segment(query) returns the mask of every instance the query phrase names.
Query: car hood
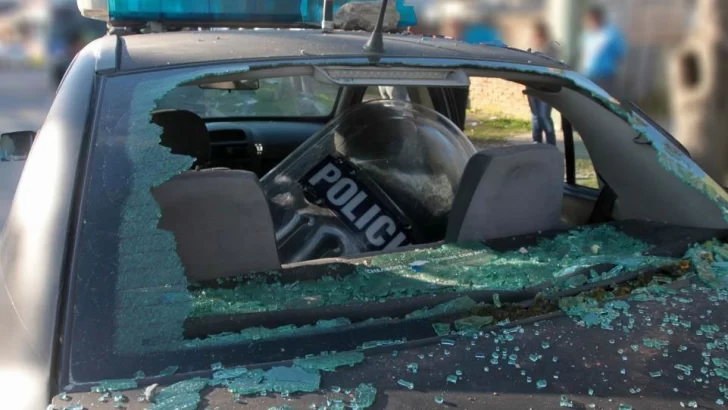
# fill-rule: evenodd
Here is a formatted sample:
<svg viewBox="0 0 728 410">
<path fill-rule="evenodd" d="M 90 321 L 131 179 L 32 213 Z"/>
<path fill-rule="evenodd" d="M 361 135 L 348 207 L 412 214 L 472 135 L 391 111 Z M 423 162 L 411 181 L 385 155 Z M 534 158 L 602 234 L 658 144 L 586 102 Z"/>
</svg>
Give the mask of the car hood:
<svg viewBox="0 0 728 410">
<path fill-rule="evenodd" d="M 374 403 L 365 403 L 364 395 L 357 400 L 362 406 L 345 408 L 400 409 L 477 409 L 518 408 L 559 409 L 563 408 L 644 409 L 716 408 L 723 399 L 728 376 L 727 293 L 699 286 L 688 280 L 673 283 L 670 287 L 652 287 L 623 300 L 614 300 L 599 308 L 578 303 L 562 312 L 522 322 L 503 323 L 478 333 L 459 335 L 364 350 L 366 355 L 333 371 L 321 371 L 319 383 L 307 393 L 254 395 L 238 397 L 229 391 L 234 385 L 206 374 L 164 380 L 166 387 L 155 387 L 154 392 L 158 401 L 163 395 L 172 407 L 153 405 L 142 399 L 145 395 L 143 387 L 116 393 L 69 393 L 64 397 L 54 397 L 53 404 L 59 409 L 77 403 L 88 409 L 114 408 L 114 394 L 123 395 L 116 400 L 128 400 L 127 409 L 203 409 L 279 409 L 340 408 L 358 394 L 373 393 Z M 281 372 L 301 368 L 289 362 L 266 366 Z M 139 387 L 156 381 L 140 381 Z"/>
</svg>

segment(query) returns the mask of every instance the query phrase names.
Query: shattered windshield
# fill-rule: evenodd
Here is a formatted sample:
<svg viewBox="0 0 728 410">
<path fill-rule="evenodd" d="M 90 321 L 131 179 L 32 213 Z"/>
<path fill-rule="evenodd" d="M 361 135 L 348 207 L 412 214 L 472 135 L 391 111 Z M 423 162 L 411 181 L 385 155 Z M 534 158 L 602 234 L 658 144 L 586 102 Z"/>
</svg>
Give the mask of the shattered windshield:
<svg viewBox="0 0 728 410">
<path fill-rule="evenodd" d="M 214 88 L 195 85 L 177 87 L 158 102 L 158 109 L 183 109 L 191 111 L 205 118 L 248 117 L 329 117 L 336 106 L 339 90 L 338 86 L 320 83 L 311 76 L 297 76 L 293 77 L 270 78 L 257 81 L 253 86 L 227 89 Z"/>
<path fill-rule="evenodd" d="M 288 360 L 304 358 L 321 352 L 361 350 L 445 334 L 452 330 L 477 329 L 509 319 L 509 311 L 499 310 L 503 303 L 533 304 L 538 294 L 579 294 L 583 288 L 613 281 L 638 270 L 676 265 L 674 255 L 652 254 L 650 244 L 612 225 L 558 231 L 504 241 L 455 244 L 423 243 L 415 249 L 397 253 L 384 252 L 355 258 L 291 264 L 260 272 L 238 272 L 234 276 L 199 282 L 189 279 L 174 233 L 160 228 L 161 208 L 152 194 L 153 189 L 189 170 L 194 170 L 206 164 L 181 150 L 168 147 L 164 131 L 152 118 L 187 83 L 211 74 L 209 70 L 182 69 L 105 78 L 100 93 L 100 106 L 93 135 L 74 272 L 76 278 L 72 320 L 70 369 L 74 383 L 94 383 L 103 380 L 206 371 L 212 363 L 222 362 L 231 367 Z M 402 103 L 386 103 L 384 113 L 393 110 L 410 126 L 409 120 L 425 112 Z M 453 168 L 438 173 L 451 195 L 462 165 L 453 160 Z M 456 144 L 433 145 L 442 152 L 446 148 L 467 158 L 469 147 Z M 366 157 L 366 144 L 354 159 L 376 168 L 378 158 Z M 420 135 L 443 143 L 445 126 Z M 355 148 L 336 138 L 331 141 L 339 153 Z M 252 391 L 257 392 L 264 375 L 255 372 Z M 239 243 L 240 248 L 261 246 L 257 243 Z M 558 304 L 546 303 L 547 312 L 559 308 Z M 436 127 L 437 120 L 414 123 Z M 439 159 L 430 147 L 423 153 Z M 408 158 L 413 164 L 427 157 Z M 284 162 L 281 170 L 292 169 Z"/>
</svg>

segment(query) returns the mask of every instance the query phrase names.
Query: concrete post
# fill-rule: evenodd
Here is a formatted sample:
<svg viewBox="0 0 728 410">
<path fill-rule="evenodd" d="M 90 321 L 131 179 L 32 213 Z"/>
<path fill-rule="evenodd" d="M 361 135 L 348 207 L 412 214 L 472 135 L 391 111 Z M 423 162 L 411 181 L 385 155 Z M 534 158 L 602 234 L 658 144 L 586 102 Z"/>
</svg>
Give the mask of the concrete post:
<svg viewBox="0 0 728 410">
<path fill-rule="evenodd" d="M 550 26 L 554 38 L 560 45 L 560 55 L 563 60 L 572 67 L 576 67 L 579 56 L 579 40 L 581 32 L 581 18 L 588 3 L 583 0 L 548 0 L 546 18 Z"/>
<path fill-rule="evenodd" d="M 582 24 L 581 20 L 588 4 L 583 0 L 548 0 L 546 13 L 545 17 L 554 39 L 559 45 L 559 57 L 571 67 L 577 70 L 579 61 L 581 28 Z M 562 131 L 565 125 L 560 113 L 554 111 L 553 116 L 554 121 L 557 131 Z"/>
<path fill-rule="evenodd" d="M 701 23 L 694 26 L 684 42 L 675 51 L 670 59 L 669 76 L 675 137 L 689 150 L 694 160 L 711 176 L 722 185 L 728 185 L 728 75 L 728 0 L 699 0 L 695 18 Z"/>
</svg>

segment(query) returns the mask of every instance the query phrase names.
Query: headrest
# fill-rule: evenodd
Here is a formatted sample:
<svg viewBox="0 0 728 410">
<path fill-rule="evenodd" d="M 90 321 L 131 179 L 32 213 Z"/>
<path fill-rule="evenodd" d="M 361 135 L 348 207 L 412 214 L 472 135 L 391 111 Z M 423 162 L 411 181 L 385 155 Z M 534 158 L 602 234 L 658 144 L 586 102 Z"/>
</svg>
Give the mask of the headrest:
<svg viewBox="0 0 728 410">
<path fill-rule="evenodd" d="M 185 267 L 187 276 L 192 280 L 211 280 L 249 273 L 280 269 L 280 265 L 272 220 L 268 203 L 257 177 L 252 172 L 221 169 L 212 169 L 201 171 L 189 171 L 174 177 L 152 190 L 152 194 L 160 206 L 162 214 L 157 228 L 173 232 L 177 242 L 177 252 Z"/>
<path fill-rule="evenodd" d="M 203 119 L 195 113 L 184 110 L 168 109 L 170 110 L 159 110 L 152 113 L 152 122 L 162 127 L 163 131 L 160 145 L 170 148 L 172 154 L 185 155 L 197 158 L 198 162 L 205 162 L 209 160 L 211 154 L 210 139 L 209 132 Z"/>
<path fill-rule="evenodd" d="M 373 103 L 367 103 L 354 108 L 342 117 L 342 121 L 337 130 L 335 141 L 337 151 L 343 155 L 352 156 L 362 160 L 375 160 L 391 158 L 403 149 L 403 142 L 409 137 L 414 138 L 417 134 L 417 128 L 411 119 L 403 116 L 402 111 L 393 106 Z"/>
<path fill-rule="evenodd" d="M 555 146 L 546 144 L 530 144 L 491 149 L 479 152 L 472 157 L 466 167 L 449 218 L 446 238 L 447 242 L 481 241 L 527 234 L 556 228 L 561 225 L 561 215 L 564 181 L 564 156 Z"/>
</svg>

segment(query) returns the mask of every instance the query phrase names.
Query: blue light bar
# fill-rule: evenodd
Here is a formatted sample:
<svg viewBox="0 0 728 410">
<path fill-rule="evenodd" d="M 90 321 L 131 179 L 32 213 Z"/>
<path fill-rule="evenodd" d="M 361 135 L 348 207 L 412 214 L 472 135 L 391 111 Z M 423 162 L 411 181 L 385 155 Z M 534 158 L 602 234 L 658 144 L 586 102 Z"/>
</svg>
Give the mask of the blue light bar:
<svg viewBox="0 0 728 410">
<path fill-rule="evenodd" d="M 291 24 L 304 23 L 320 25 L 323 15 L 323 0 L 108 0 L 109 21 L 126 22 L 141 21 L 200 23 L 210 24 L 218 22 L 222 23 Z M 396 0 L 396 6 L 401 18 L 399 23 L 400 27 L 413 26 L 417 24 L 417 20 L 414 7 L 405 5 L 406 0 Z M 335 12 L 344 4 L 354 0 L 342 0 L 335 3 Z M 378 0 L 357 0 L 361 1 L 380 1 Z"/>
<path fill-rule="evenodd" d="M 323 0 L 303 0 L 301 10 L 304 21 L 319 22 L 323 19 Z M 396 0 L 395 2 L 396 8 L 400 15 L 398 26 L 402 28 L 412 26 L 416 26 L 418 22 L 415 11 L 414 6 L 405 5 L 407 0 Z M 342 1 L 334 1 L 334 14 L 345 4 L 353 1 L 374 2 L 380 3 L 381 0 L 346 0 Z"/>
</svg>

